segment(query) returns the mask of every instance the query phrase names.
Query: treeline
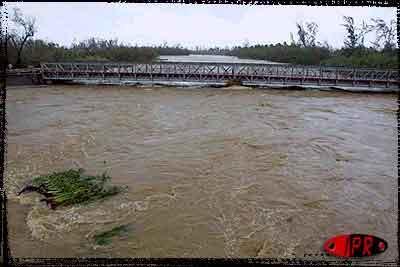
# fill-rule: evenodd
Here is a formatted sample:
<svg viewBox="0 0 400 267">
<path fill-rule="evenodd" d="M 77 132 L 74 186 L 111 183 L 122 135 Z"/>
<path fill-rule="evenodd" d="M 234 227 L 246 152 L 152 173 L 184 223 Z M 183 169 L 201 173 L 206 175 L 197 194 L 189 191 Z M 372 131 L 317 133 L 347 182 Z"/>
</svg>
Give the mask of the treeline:
<svg viewBox="0 0 400 267">
<path fill-rule="evenodd" d="M 361 48 L 350 51 L 344 49 L 337 50 L 331 53 L 330 57 L 321 61 L 321 65 L 330 66 L 336 66 L 359 67 L 382 68 L 391 68 L 393 69 L 398 68 L 398 54 L 397 49 L 387 49 L 378 51 L 372 48 Z"/>
<path fill-rule="evenodd" d="M 235 47 L 228 55 L 249 59 L 257 59 L 288 63 L 300 65 L 313 65 L 336 66 L 359 67 L 384 68 L 397 68 L 398 64 L 397 51 L 396 49 L 377 50 L 372 48 L 358 48 L 350 50 L 345 48 L 335 50 L 324 47 L 300 47 L 295 45 L 281 44 L 275 45 L 258 45 L 247 47 Z"/>
<path fill-rule="evenodd" d="M 25 45 L 19 64 L 17 64 L 18 58 L 17 50 L 10 42 L 8 45 L 8 62 L 14 65 L 26 66 L 30 65 L 37 66 L 42 62 L 63 62 L 67 61 L 82 62 L 104 62 L 108 61 L 127 62 L 139 62 L 144 63 L 153 61 L 160 55 L 188 55 L 190 51 L 179 46 L 173 47 L 160 46 L 158 47 L 142 47 L 126 45 L 118 42 L 117 40 L 106 40 L 92 38 L 82 41 L 69 47 L 61 46 L 52 42 L 47 42 L 37 39 L 28 40 Z"/>
<path fill-rule="evenodd" d="M 339 49 L 334 49 L 326 42 L 317 42 L 318 26 L 315 22 L 297 23 L 296 25 L 298 30 L 296 34 L 291 33 L 290 37 L 291 43 L 275 44 L 269 45 L 237 46 L 230 50 L 220 50 L 227 55 L 236 56 L 240 58 L 257 59 L 288 63 L 302 65 L 315 65 L 336 66 L 359 67 L 384 68 L 398 68 L 398 58 L 395 40 L 396 32 L 396 23 L 394 19 L 387 23 L 381 19 L 371 19 L 370 24 L 363 21 L 361 25 L 356 25 L 353 18 L 344 16 L 344 22 L 342 25 L 346 31 L 343 47 Z M 374 34 L 375 39 L 368 48 L 365 44 L 365 39 L 369 34 Z M 215 49 L 209 49 L 210 54 L 216 51 L 219 51 Z M 297 40 L 293 37 L 296 36 Z"/>
<path fill-rule="evenodd" d="M 236 47 L 232 49 L 230 55 L 239 57 L 240 58 L 257 59 L 288 63 L 306 65 L 318 65 L 321 61 L 330 58 L 330 50 L 326 48 L 322 47 L 302 47 L 294 45 L 282 44 L 279 43 L 275 45 L 258 45 L 246 47 Z"/>
<path fill-rule="evenodd" d="M 322 43 L 318 41 L 318 26 L 315 22 L 296 23 L 297 33 L 290 33 L 290 43 L 258 45 L 249 46 L 248 44 L 231 48 L 217 48 L 201 49 L 197 47 L 191 50 L 178 45 L 172 47 L 165 44 L 161 46 L 135 46 L 124 44 L 115 40 L 107 40 L 92 38 L 72 44 L 69 48 L 55 43 L 33 38 L 37 30 L 35 19 L 24 16 L 19 9 L 15 9 L 11 16 L 14 27 L 10 29 L 9 33 L 6 39 L 8 48 L 8 62 L 17 67 L 22 67 L 31 65 L 38 66 L 40 62 L 82 61 L 87 62 L 109 61 L 120 62 L 150 62 L 156 60 L 161 55 L 176 55 L 203 54 L 236 56 L 240 58 L 265 60 L 302 65 L 316 65 L 339 66 L 385 68 L 397 68 L 398 64 L 395 38 L 396 34 L 396 24 L 394 19 L 388 23 L 381 19 L 372 19 L 369 24 L 363 21 L 361 25 L 356 25 L 352 17 L 343 17 L 344 21 L 342 25 L 346 31 L 343 47 L 339 49 L 333 49 L 326 41 Z M 375 41 L 368 47 L 364 44 L 366 36 L 370 34 L 375 34 Z"/>
<path fill-rule="evenodd" d="M 236 56 L 245 59 L 254 59 L 303 65 L 347 66 L 354 67 L 389 68 L 397 68 L 397 49 L 388 49 L 379 51 L 372 48 L 343 49 L 333 50 L 326 47 L 301 47 L 293 44 L 257 45 L 245 47 L 236 47 L 229 49 L 215 49 L 191 50 L 180 47 L 170 47 L 166 46 L 154 47 L 146 47 L 130 46 L 118 43 L 111 40 L 100 40 L 92 38 L 76 44 L 69 48 L 54 43 L 36 39 L 27 41 L 21 56 L 20 66 L 37 66 L 42 62 L 134 62 L 147 63 L 155 60 L 161 55 L 179 55 L 200 54 Z M 17 52 L 12 45 L 8 44 L 8 62 L 16 66 L 17 60 Z"/>
<path fill-rule="evenodd" d="M 6 38 L 7 44 L 7 61 L 16 67 L 37 66 L 42 62 L 46 61 L 51 62 L 71 61 L 78 62 L 102 62 L 106 61 L 129 62 L 139 62 L 144 63 L 153 61 L 160 55 L 188 55 L 191 51 L 179 45 L 173 46 L 164 45 L 156 47 L 157 46 L 135 46 L 124 44 L 115 39 L 113 40 L 107 40 L 96 38 L 90 38 L 77 43 L 73 43 L 70 47 L 62 46 L 56 43 L 33 38 L 37 31 L 37 27 L 35 18 L 24 16 L 19 8 L 15 8 L 11 14 L 10 19 L 13 27 L 10 28 Z"/>
</svg>

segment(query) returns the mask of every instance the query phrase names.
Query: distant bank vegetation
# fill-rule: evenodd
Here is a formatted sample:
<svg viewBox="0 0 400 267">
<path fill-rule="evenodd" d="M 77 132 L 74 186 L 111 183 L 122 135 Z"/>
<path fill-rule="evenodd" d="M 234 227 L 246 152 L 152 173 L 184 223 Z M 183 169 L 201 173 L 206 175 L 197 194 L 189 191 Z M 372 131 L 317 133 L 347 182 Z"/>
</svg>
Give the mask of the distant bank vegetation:
<svg viewBox="0 0 400 267">
<path fill-rule="evenodd" d="M 8 51 L 7 62 L 19 67 L 31 65 L 38 66 L 40 62 L 82 61 L 87 62 L 99 61 L 128 62 L 151 62 L 161 55 L 178 55 L 199 54 L 228 55 L 248 59 L 257 59 L 304 65 L 315 65 L 361 67 L 382 68 L 397 68 L 398 64 L 397 51 L 395 40 L 397 30 L 395 20 L 388 22 L 381 19 L 372 19 L 369 24 L 363 21 L 361 25 L 356 25 L 352 17 L 343 17 L 344 21 L 342 25 L 346 31 L 343 47 L 339 49 L 334 49 L 326 42 L 317 42 L 318 26 L 315 22 L 296 23 L 297 30 L 295 34 L 290 33 L 290 43 L 257 45 L 244 45 L 231 48 L 188 49 L 179 45 L 173 46 L 164 45 L 160 46 L 135 46 L 124 44 L 115 40 L 106 40 L 93 38 L 75 43 L 68 47 L 34 38 L 37 28 L 34 18 L 24 16 L 19 9 L 14 9 L 10 17 L 13 26 L 9 31 L 6 39 Z M 369 46 L 365 45 L 365 37 L 374 33 L 375 41 L 370 43 Z"/>
</svg>

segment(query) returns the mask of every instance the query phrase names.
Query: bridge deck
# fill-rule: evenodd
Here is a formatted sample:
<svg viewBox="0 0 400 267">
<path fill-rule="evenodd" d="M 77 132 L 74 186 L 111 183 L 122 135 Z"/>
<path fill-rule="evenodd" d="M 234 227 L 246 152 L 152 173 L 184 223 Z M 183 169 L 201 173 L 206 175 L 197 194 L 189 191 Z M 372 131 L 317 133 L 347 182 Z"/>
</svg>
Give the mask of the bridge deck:
<svg viewBox="0 0 400 267">
<path fill-rule="evenodd" d="M 193 63 L 159 62 L 161 63 L 143 64 L 92 63 L 42 63 L 41 67 L 42 79 L 47 80 L 97 80 L 101 81 L 108 80 L 120 81 L 124 80 L 133 81 L 177 81 L 200 82 L 224 82 L 228 80 L 241 80 L 244 84 L 248 83 L 255 84 L 271 84 L 275 83 L 284 84 L 307 85 L 307 84 L 318 85 L 327 85 L 365 87 L 398 87 L 399 74 L 397 70 L 389 69 L 362 69 L 331 67 L 266 64 L 218 63 Z"/>
</svg>

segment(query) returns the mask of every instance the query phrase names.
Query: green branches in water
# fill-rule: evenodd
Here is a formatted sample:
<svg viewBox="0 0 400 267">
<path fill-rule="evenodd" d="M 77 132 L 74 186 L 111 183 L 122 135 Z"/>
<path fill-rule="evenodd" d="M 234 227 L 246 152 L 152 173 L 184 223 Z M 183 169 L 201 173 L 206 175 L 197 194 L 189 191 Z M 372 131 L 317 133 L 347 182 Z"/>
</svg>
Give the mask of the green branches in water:
<svg viewBox="0 0 400 267">
<path fill-rule="evenodd" d="M 111 243 L 113 237 L 117 236 L 122 237 L 127 235 L 131 229 L 131 225 L 127 224 L 129 225 L 123 225 L 115 227 L 112 229 L 111 230 L 100 233 L 94 236 L 94 240 L 97 245 L 107 245 Z"/>
<path fill-rule="evenodd" d="M 61 172 L 57 172 L 47 175 L 35 177 L 32 181 L 32 184 L 21 190 L 20 194 L 26 191 L 35 191 L 42 194 L 46 197 L 43 201 L 46 201 L 51 208 L 62 205 L 69 205 L 89 202 L 93 201 L 117 194 L 122 191 L 120 187 L 107 185 L 107 182 L 112 178 L 104 173 L 98 176 L 94 176 L 86 175 L 83 169 L 74 170 L 72 169 Z"/>
</svg>

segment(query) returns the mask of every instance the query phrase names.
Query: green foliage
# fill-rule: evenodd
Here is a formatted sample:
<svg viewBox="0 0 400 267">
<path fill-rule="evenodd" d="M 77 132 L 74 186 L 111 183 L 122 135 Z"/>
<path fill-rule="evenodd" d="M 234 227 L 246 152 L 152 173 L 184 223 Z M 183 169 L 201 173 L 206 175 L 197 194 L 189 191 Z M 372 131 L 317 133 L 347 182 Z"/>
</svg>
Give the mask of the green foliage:
<svg viewBox="0 0 400 267">
<path fill-rule="evenodd" d="M 71 169 L 63 172 L 55 172 L 49 175 L 35 177 L 31 183 L 35 186 L 44 186 L 47 192 L 52 195 L 49 199 L 57 205 L 68 205 L 88 202 L 114 195 L 122 191 L 120 188 L 115 186 L 106 186 L 106 183 L 112 178 L 104 173 L 99 176 L 93 176 L 85 175 L 83 169 L 75 170 Z"/>
<path fill-rule="evenodd" d="M 117 40 L 107 40 L 91 38 L 80 42 L 72 44 L 69 48 L 53 43 L 44 41 L 39 39 L 29 40 L 26 42 L 22 56 L 22 62 L 24 66 L 30 65 L 39 66 L 40 62 L 66 62 L 70 61 L 79 62 L 104 62 L 108 61 L 117 62 L 129 62 L 148 63 L 155 59 L 160 55 L 189 55 L 191 50 L 183 48 L 178 45 L 175 47 L 162 46 L 158 47 L 142 47 L 126 45 L 118 42 Z M 18 56 L 18 51 L 12 42 L 8 42 L 8 62 L 14 65 L 17 60 Z"/>
<path fill-rule="evenodd" d="M 85 62 L 102 62 L 106 61 L 121 62 L 133 62 L 146 63 L 151 61 L 158 57 L 159 53 L 158 49 L 154 47 L 144 47 L 130 46 L 119 43 L 115 40 L 106 40 L 92 38 L 73 45 L 69 47 L 60 46 L 57 44 L 46 42 L 42 40 L 28 40 L 25 45 L 22 55 L 22 64 L 26 66 L 28 65 L 39 66 L 40 62 L 60 62 L 64 61 Z M 8 62 L 14 65 L 18 57 L 18 52 L 12 42 L 8 42 Z"/>
<path fill-rule="evenodd" d="M 397 49 L 388 47 L 383 50 L 378 50 L 374 48 L 357 47 L 332 50 L 327 44 L 323 45 L 304 47 L 294 43 L 289 44 L 259 45 L 248 46 L 246 47 L 220 48 L 198 49 L 194 51 L 177 46 L 173 47 L 162 46 L 158 47 L 147 47 L 127 46 L 112 40 L 105 40 L 89 39 L 67 48 L 54 43 L 49 43 L 42 40 L 30 40 L 26 43 L 22 57 L 22 61 L 24 65 L 31 65 L 38 66 L 40 62 L 66 62 L 70 61 L 77 62 L 139 62 L 144 63 L 153 61 L 160 55 L 176 55 L 199 54 L 228 55 L 235 56 L 245 59 L 251 59 L 266 60 L 301 65 L 321 65 L 361 67 L 397 68 Z M 8 54 L 9 62 L 13 64 L 16 60 L 17 56 L 17 52 L 9 42 Z"/>
<path fill-rule="evenodd" d="M 232 50 L 231 55 L 241 58 L 256 59 L 265 60 L 295 64 L 304 65 L 319 65 L 321 60 L 328 58 L 330 52 L 328 48 L 322 47 L 301 47 L 297 45 L 284 45 L 279 44 L 275 45 L 258 45 L 247 47 L 236 47 Z"/>
<path fill-rule="evenodd" d="M 103 232 L 98 234 L 94 236 L 94 240 L 97 245 L 109 245 L 111 242 L 113 237 L 117 236 L 121 237 L 122 236 L 126 236 L 130 230 L 130 225 L 123 225 L 115 227 L 114 228 L 108 231 Z"/>
<path fill-rule="evenodd" d="M 380 68 L 397 68 L 398 64 L 396 50 L 381 51 L 377 51 L 372 49 L 360 49 L 362 48 L 351 51 L 347 49 L 343 49 L 336 52 L 329 58 L 321 61 L 321 65 L 334 66 L 357 67 Z"/>
<path fill-rule="evenodd" d="M 160 55 L 188 55 L 192 52 L 188 49 L 184 48 L 179 45 L 174 46 L 176 47 L 168 46 L 166 43 L 162 46 L 160 46 L 156 48 L 157 53 Z"/>
<path fill-rule="evenodd" d="M 266 60 L 300 65 L 314 65 L 337 66 L 355 67 L 362 68 L 397 68 L 397 49 L 388 49 L 380 51 L 372 48 L 367 48 L 359 47 L 354 49 L 344 48 L 336 50 L 332 50 L 325 46 L 303 47 L 294 44 L 286 45 L 276 44 L 278 45 L 258 45 L 247 47 L 234 47 L 229 55 L 240 57 L 238 58 Z"/>
</svg>

